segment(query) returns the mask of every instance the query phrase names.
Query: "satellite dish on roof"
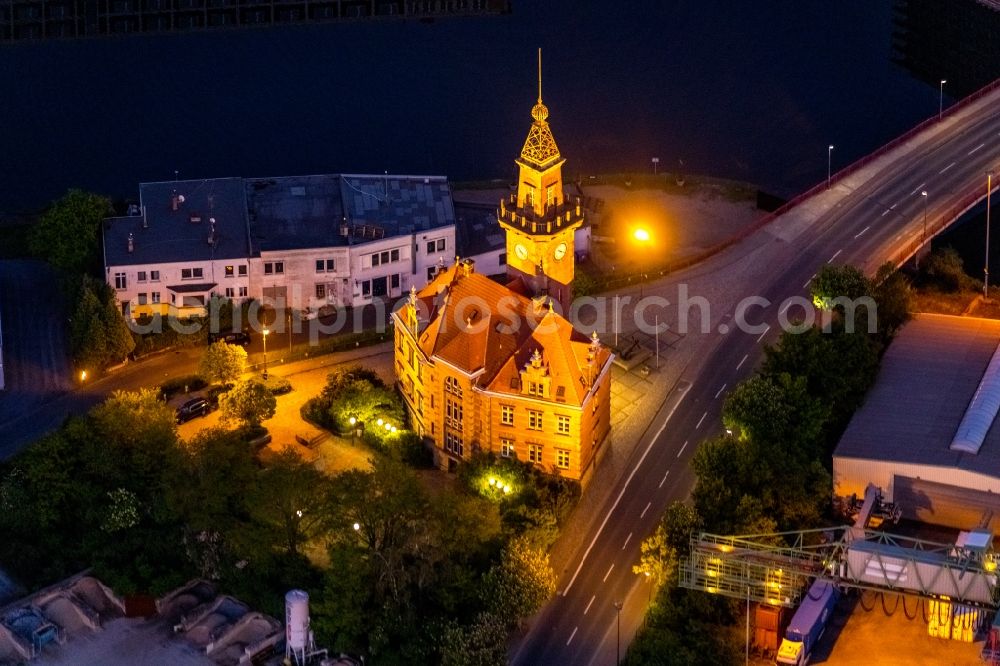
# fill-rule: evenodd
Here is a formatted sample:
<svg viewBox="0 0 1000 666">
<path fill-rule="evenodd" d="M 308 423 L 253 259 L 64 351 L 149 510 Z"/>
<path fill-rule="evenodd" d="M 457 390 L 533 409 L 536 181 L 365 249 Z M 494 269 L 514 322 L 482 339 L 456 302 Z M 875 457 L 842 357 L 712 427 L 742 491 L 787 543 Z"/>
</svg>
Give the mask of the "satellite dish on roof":
<svg viewBox="0 0 1000 666">
<path fill-rule="evenodd" d="M 182 195 L 178 195 L 178 202 L 180 203 L 184 203 L 185 199 L 184 195 L 180 194 Z"/>
</svg>

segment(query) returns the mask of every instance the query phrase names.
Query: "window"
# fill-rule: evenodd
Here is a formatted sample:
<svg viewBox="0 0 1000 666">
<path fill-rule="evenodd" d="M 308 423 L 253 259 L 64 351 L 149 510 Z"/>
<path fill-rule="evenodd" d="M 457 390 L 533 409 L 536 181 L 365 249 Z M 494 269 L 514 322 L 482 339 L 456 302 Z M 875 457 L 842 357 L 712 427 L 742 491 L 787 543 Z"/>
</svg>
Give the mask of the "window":
<svg viewBox="0 0 1000 666">
<path fill-rule="evenodd" d="M 446 401 L 446 423 L 449 427 L 461 433 L 463 429 L 463 407 L 461 401 L 448 398 Z"/>
<path fill-rule="evenodd" d="M 185 268 L 181 270 L 181 276 L 182 280 L 193 279 L 199 279 L 203 278 L 203 268 Z"/>
<path fill-rule="evenodd" d="M 248 288 L 244 286 L 242 286 L 238 288 L 238 293 L 239 297 L 243 298 L 247 297 L 248 293 Z"/>
<path fill-rule="evenodd" d="M 386 264 L 390 262 L 390 254 L 388 251 L 385 251 L 381 252 L 380 260 L 382 264 Z"/>
<path fill-rule="evenodd" d="M 408 365 L 412 368 L 414 365 L 414 351 L 413 346 L 412 348 L 408 342 L 406 346 Z"/>
<path fill-rule="evenodd" d="M 514 407 L 509 405 L 501 405 L 500 410 L 500 421 L 502 425 L 507 425 L 511 426 L 514 425 Z"/>
<path fill-rule="evenodd" d="M 273 263 L 269 262 L 264 264 L 264 271 L 265 275 L 274 273 L 273 272 Z"/>
<path fill-rule="evenodd" d="M 235 289 L 232 287 L 226 287 L 225 290 L 225 296 L 230 299 L 235 297 Z"/>
<path fill-rule="evenodd" d="M 418 391 L 416 391 L 415 396 L 415 400 L 417 407 L 418 414 L 422 416 L 423 414 L 423 398 L 422 394 Z"/>
<path fill-rule="evenodd" d="M 450 393 L 454 394 L 460 398 L 462 397 L 462 390 L 458 380 L 454 377 L 448 376 L 445 380 L 445 390 Z"/>
<path fill-rule="evenodd" d="M 370 296 L 371 292 L 371 280 L 366 280 L 361 283 L 362 289 L 362 296 Z"/>
<path fill-rule="evenodd" d="M 138 294 L 138 304 L 141 305 L 146 305 L 147 303 L 147 293 L 142 292 Z"/>
<path fill-rule="evenodd" d="M 551 185 L 546 188 L 546 203 L 549 208 L 555 203 L 555 185 Z"/>
<path fill-rule="evenodd" d="M 500 438 L 500 455 L 503 457 L 514 457 L 515 453 L 514 446 L 514 440 L 509 438 Z"/>
<path fill-rule="evenodd" d="M 246 276 L 248 271 L 246 265 L 241 265 L 239 266 L 238 267 L 238 275 L 241 276 Z"/>
<path fill-rule="evenodd" d="M 140 282 L 146 282 L 147 278 L 147 274 L 146 271 L 138 271 L 137 276 L 137 281 Z"/>
<path fill-rule="evenodd" d="M 266 275 L 273 274 L 283 274 L 283 262 L 265 262 L 264 265 L 264 272 Z"/>
<path fill-rule="evenodd" d="M 379 266 L 381 262 L 380 260 L 380 256 L 377 252 L 371 256 L 371 265 L 374 267 Z"/>
<path fill-rule="evenodd" d="M 569 416 L 557 415 L 557 433 L 564 435 L 570 435 L 570 428 L 571 420 Z"/>
<path fill-rule="evenodd" d="M 316 270 L 317 274 L 325 271 L 325 264 L 324 260 L 317 260 L 315 262 Z"/>
<path fill-rule="evenodd" d="M 225 268 L 225 277 L 233 277 L 234 275 L 234 266 L 232 265 L 226 265 Z"/>
<path fill-rule="evenodd" d="M 429 241 L 426 246 L 427 252 L 428 254 L 432 254 L 434 253 L 436 244 L 435 241 Z"/>
<path fill-rule="evenodd" d="M 160 292 L 154 291 L 155 292 L 151 292 L 151 302 L 154 304 L 159 304 L 160 302 Z"/>
<path fill-rule="evenodd" d="M 556 467 L 563 469 L 568 469 L 570 466 L 570 451 L 562 449 L 556 449 Z"/>
<path fill-rule="evenodd" d="M 442 239 L 433 240 L 427 242 L 427 253 L 430 254 L 434 253 L 435 251 L 440 252 L 445 250 L 446 246 L 446 239 L 442 238 Z"/>
<path fill-rule="evenodd" d="M 275 262 L 274 265 L 274 272 L 277 274 L 283 274 L 283 262 Z"/>
<path fill-rule="evenodd" d="M 446 240 L 442 238 L 437 240 L 437 248 L 436 246 L 437 251 L 444 251 L 446 246 Z"/>
<path fill-rule="evenodd" d="M 532 206 L 534 202 L 534 192 L 533 188 L 527 190 L 525 194 L 525 206 Z"/>
<path fill-rule="evenodd" d="M 326 270 L 327 272 L 331 272 L 335 271 L 335 260 L 333 259 L 327 259 L 326 262 Z"/>
<path fill-rule="evenodd" d="M 400 285 L 400 274 L 392 274 L 390 278 L 390 287 L 393 289 L 398 289 Z"/>
<path fill-rule="evenodd" d="M 153 270 L 149 272 L 150 280 L 152 282 L 159 282 L 160 278 L 160 272 L 157 270 Z"/>
<path fill-rule="evenodd" d="M 543 446 L 536 444 L 532 444 L 527 448 L 529 449 L 528 454 L 529 461 L 533 463 L 542 463 L 542 454 Z"/>
<path fill-rule="evenodd" d="M 126 274 L 123 272 L 115 273 L 115 285 L 116 289 L 121 290 L 126 288 L 127 286 Z"/>
<path fill-rule="evenodd" d="M 459 456 L 463 456 L 464 450 L 462 437 L 458 434 L 446 431 L 445 436 L 445 450 Z"/>
<path fill-rule="evenodd" d="M 393 249 L 390 253 L 390 261 L 393 262 L 398 262 L 400 258 L 400 253 L 399 249 Z"/>
<path fill-rule="evenodd" d="M 532 410 L 528 410 L 528 429 L 533 430 L 542 430 L 542 412 Z"/>
<path fill-rule="evenodd" d="M 321 283 L 315 285 L 315 294 L 317 299 L 325 299 L 326 293 L 326 285 Z"/>
<path fill-rule="evenodd" d="M 505 252 L 499 254 L 498 262 L 500 266 L 503 266 L 507 264 L 507 253 Z"/>
<path fill-rule="evenodd" d="M 328 272 L 335 272 L 335 259 L 319 259 L 315 261 L 316 271 L 317 273 Z"/>
<path fill-rule="evenodd" d="M 429 281 L 433 280 L 436 274 L 437 270 L 437 266 L 431 266 L 427 268 L 427 280 Z"/>
</svg>

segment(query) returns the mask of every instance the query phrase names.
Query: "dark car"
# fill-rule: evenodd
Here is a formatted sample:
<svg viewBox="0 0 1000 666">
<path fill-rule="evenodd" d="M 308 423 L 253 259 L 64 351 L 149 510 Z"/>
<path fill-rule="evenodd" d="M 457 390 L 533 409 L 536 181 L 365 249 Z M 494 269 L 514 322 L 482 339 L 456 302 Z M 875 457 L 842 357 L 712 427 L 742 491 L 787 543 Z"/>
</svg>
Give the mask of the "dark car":
<svg viewBox="0 0 1000 666">
<path fill-rule="evenodd" d="M 194 398 L 182 404 L 176 411 L 176 422 L 180 424 L 199 416 L 204 416 L 213 410 L 213 404 L 206 398 Z"/>
<path fill-rule="evenodd" d="M 244 332 L 222 332 L 218 333 L 209 333 L 208 338 L 209 345 L 222 340 L 228 344 L 232 344 L 245 346 L 250 343 L 250 337 L 248 333 Z"/>
</svg>

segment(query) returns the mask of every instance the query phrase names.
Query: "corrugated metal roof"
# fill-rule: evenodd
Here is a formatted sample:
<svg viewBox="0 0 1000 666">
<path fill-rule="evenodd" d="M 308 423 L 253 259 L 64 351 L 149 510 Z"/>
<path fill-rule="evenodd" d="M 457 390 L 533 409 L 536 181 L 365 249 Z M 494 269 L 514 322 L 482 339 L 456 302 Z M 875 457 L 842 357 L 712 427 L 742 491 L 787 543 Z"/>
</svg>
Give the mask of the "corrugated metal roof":
<svg viewBox="0 0 1000 666">
<path fill-rule="evenodd" d="M 952 441 L 949 449 L 973 454 L 977 454 L 983 444 L 986 435 L 1000 410 L 1000 346 L 995 351 Z"/>
<path fill-rule="evenodd" d="M 834 457 L 910 463 L 965 470 L 1000 477 L 1000 431 L 995 421 L 987 432 L 977 455 L 948 448 L 1000 340 L 1000 321 L 963 317 L 921 314 L 905 326 L 884 355 L 877 381 L 846 429 L 834 453 Z"/>
</svg>

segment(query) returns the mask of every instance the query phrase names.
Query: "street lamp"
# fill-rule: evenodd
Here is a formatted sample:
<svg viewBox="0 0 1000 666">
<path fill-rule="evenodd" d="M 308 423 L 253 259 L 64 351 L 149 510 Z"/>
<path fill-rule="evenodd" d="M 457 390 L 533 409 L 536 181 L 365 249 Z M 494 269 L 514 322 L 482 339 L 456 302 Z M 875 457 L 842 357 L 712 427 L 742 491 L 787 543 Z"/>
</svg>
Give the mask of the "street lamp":
<svg viewBox="0 0 1000 666">
<path fill-rule="evenodd" d="M 928 192 L 925 190 L 920 193 L 923 199 L 923 226 L 922 239 L 916 255 L 915 266 L 919 269 L 919 257 L 920 251 L 926 243 L 927 219 L 927 210 Z"/>
<path fill-rule="evenodd" d="M 268 376 L 267 368 L 266 345 L 267 337 L 269 333 L 269 329 L 265 327 L 262 332 L 263 338 L 263 379 L 267 380 Z"/>
<path fill-rule="evenodd" d="M 986 218 L 986 246 L 984 272 L 984 300 L 988 300 L 988 295 L 989 273 L 988 273 L 990 253 L 990 201 L 992 172 L 987 172 L 987 195 Z"/>
<path fill-rule="evenodd" d="M 620 614 L 624 604 L 620 601 L 615 601 L 614 606 L 616 610 L 617 626 L 616 656 L 616 666 L 620 663 Z"/>
<path fill-rule="evenodd" d="M 651 237 L 649 232 L 646 228 L 638 227 L 633 232 L 633 238 L 637 241 L 641 243 L 648 243 Z"/>
<path fill-rule="evenodd" d="M 939 89 L 939 120 L 941 120 L 943 113 L 943 87 L 948 81 L 944 79 L 941 79 Z"/>
<path fill-rule="evenodd" d="M 831 144 L 828 147 L 828 166 L 827 185 L 827 189 L 829 189 L 831 185 L 831 178 L 832 174 L 831 170 L 832 158 L 832 152 L 835 146 Z"/>
</svg>

